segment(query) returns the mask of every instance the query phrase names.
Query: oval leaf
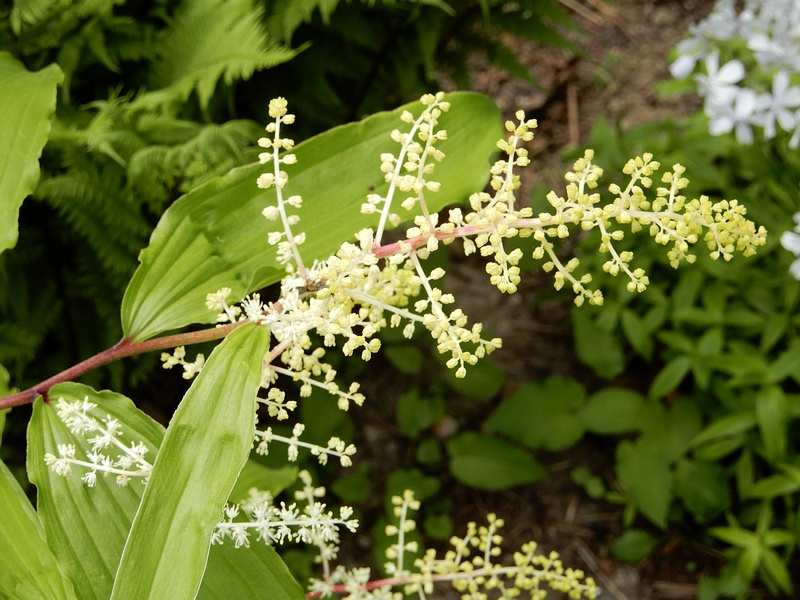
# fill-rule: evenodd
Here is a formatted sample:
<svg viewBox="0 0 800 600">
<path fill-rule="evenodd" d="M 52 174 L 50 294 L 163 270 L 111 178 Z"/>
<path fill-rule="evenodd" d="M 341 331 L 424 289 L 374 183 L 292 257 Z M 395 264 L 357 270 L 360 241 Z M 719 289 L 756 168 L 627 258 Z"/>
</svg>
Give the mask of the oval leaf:
<svg viewBox="0 0 800 600">
<path fill-rule="evenodd" d="M 644 403 L 643 397 L 637 391 L 621 388 L 606 388 L 592 395 L 578 414 L 586 429 L 592 432 L 606 435 L 619 434 L 638 430 L 642 427 L 640 418 Z"/>
<path fill-rule="evenodd" d="M 133 481 L 121 488 L 113 478 L 99 477 L 95 487 L 89 488 L 81 479 L 82 473 L 74 472 L 66 476 L 55 475 L 45 464 L 44 457 L 47 453 L 58 455 L 58 444 L 75 444 L 77 457 L 84 460 L 93 447 L 85 438 L 72 434 L 56 413 L 55 407 L 39 398 L 35 403 L 28 431 L 28 476 L 37 487 L 37 507 L 49 545 L 66 573 L 73 582 L 78 597 L 85 599 L 107 599 L 111 593 L 114 577 L 130 526 L 144 490 L 141 481 Z M 97 406 L 86 414 L 102 422 L 107 416 L 116 419 L 122 424 L 122 439 L 143 443 L 151 450 L 146 457 L 152 462 L 163 435 L 163 428 L 136 408 L 128 398 L 112 392 L 98 392 L 87 386 L 75 383 L 65 383 L 54 386 L 48 396 L 55 401 L 62 398 L 67 402 L 82 402 L 85 398 Z"/>
<path fill-rule="evenodd" d="M 18 221 L 19 209 L 24 199 L 34 191 L 39 181 L 40 173 L 38 160 L 49 135 L 52 117 L 56 106 L 56 90 L 63 77 L 61 69 L 55 64 L 32 74 L 8 52 L 0 52 L 0 101 L 0 140 L 4 140 L 0 147 L 0 229 L 0 253 L 15 246 L 18 238 Z"/>
<path fill-rule="evenodd" d="M 546 477 L 546 470 L 529 453 L 502 440 L 483 434 L 468 432 L 455 437 L 447 443 L 447 449 L 450 456 L 450 469 L 454 476 L 463 483 L 478 488 L 492 490 L 509 488 L 518 485 L 532 483 Z"/>
<path fill-rule="evenodd" d="M 123 299 L 122 322 L 126 338 L 140 340 L 192 323 L 212 323 L 216 316 L 205 307 L 206 295 L 228 286 L 236 299 L 281 279 L 285 271 L 277 262 L 274 248 L 266 242 L 270 231 L 276 231 L 280 223 L 267 221 L 260 215 L 264 207 L 275 203 L 275 191 L 258 189 L 256 180 L 266 167 L 256 164 L 239 168 L 184 195 L 166 211 L 151 237 L 150 245 L 140 254 L 141 264 L 132 279 Z M 354 124 L 339 127 L 300 144 L 293 150 L 298 164 L 286 167 L 290 177 L 286 192 L 304 197 L 301 226 L 308 238 L 300 251 L 307 262 L 330 256 L 345 241 L 350 240 L 359 229 L 377 224 L 376 215 L 361 215 L 360 206 L 368 194 L 387 189 L 379 165 L 381 152 L 397 152 L 398 145 L 389 138 L 390 132 L 402 124 L 398 118 L 403 109 L 419 113 L 418 101 L 388 113 L 381 113 Z M 441 119 L 449 137 L 438 146 L 448 157 L 436 166 L 435 179 L 442 183 L 440 192 L 428 195 L 431 210 L 466 199 L 468 195 L 482 189 L 488 178 L 488 159 L 502 133 L 498 109 L 490 99 L 474 93 L 457 93 L 446 96 L 452 109 Z"/>
<path fill-rule="evenodd" d="M 212 353 L 207 363 L 187 393 L 171 420 L 123 552 L 111 598 L 192 598 L 197 594 L 207 563 L 212 532 L 222 515 L 222 509 L 247 458 L 252 445 L 255 413 L 255 397 L 261 378 L 261 362 L 269 344 L 269 330 L 247 324 L 233 331 Z"/>
<path fill-rule="evenodd" d="M 672 476 L 667 458 L 656 449 L 640 443 L 636 444 L 626 441 L 618 445 L 616 453 L 616 467 L 620 483 L 628 492 L 636 508 L 653 523 L 662 528 L 666 526 L 667 515 L 672 496 Z"/>
</svg>

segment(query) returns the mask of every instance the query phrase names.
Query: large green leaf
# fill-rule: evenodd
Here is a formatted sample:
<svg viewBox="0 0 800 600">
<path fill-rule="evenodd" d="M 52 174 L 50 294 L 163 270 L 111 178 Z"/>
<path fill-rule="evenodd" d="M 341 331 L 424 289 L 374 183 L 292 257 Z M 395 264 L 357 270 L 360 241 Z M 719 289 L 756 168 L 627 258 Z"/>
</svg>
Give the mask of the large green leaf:
<svg viewBox="0 0 800 600">
<path fill-rule="evenodd" d="M 55 474 L 44 464 L 45 453 L 58 454 L 57 444 L 70 443 L 76 445 L 76 458 L 84 458 L 92 447 L 85 438 L 72 434 L 56 413 L 55 407 L 39 398 L 35 403 L 28 431 L 28 476 L 37 487 L 37 505 L 48 543 L 75 587 L 78 597 L 85 599 L 107 599 L 111 592 L 115 574 L 131 522 L 139 504 L 144 487 L 140 481 L 132 481 L 125 487 L 119 487 L 113 478 L 98 478 L 97 485 L 91 489 L 81 481 L 80 474 L 74 473 L 64 477 Z M 108 391 L 98 392 L 84 385 L 73 383 L 55 385 L 48 394 L 54 402 L 61 398 L 68 402 L 87 400 L 98 405 L 89 414 L 100 421 L 109 416 L 123 424 L 123 439 L 146 444 L 151 450 L 147 458 L 152 461 L 163 436 L 163 428 L 136 408 L 127 397 Z"/>
<path fill-rule="evenodd" d="M 145 598 L 192 598 L 198 593 L 208 559 L 211 535 L 222 516 L 222 509 L 250 452 L 255 421 L 255 397 L 261 378 L 261 363 L 269 345 L 269 332 L 266 328 L 247 325 L 232 332 L 212 353 L 202 372 L 193 383 L 171 420 L 123 552 L 112 594 L 112 599 Z"/>
<path fill-rule="evenodd" d="M 40 173 L 38 160 L 49 135 L 52 117 L 56 104 L 56 89 L 64 75 L 55 63 L 35 73 L 30 72 L 8 52 L 0 52 L 0 141 L 0 241 L 0 252 L 15 246 L 18 236 L 18 219 L 19 209 L 24 199 L 34 191 L 39 180 Z"/>
<path fill-rule="evenodd" d="M 39 399 L 34 406 L 34 414 L 29 430 L 29 476 L 37 484 L 39 509 L 48 539 L 67 573 L 74 579 L 80 598 L 106 598 L 110 596 L 115 574 L 124 545 L 145 488 L 137 481 L 121 488 L 111 479 L 99 479 L 97 486 L 91 489 L 81 482 L 78 474 L 62 477 L 54 474 L 44 465 L 44 453 L 57 453 L 57 443 L 74 443 L 81 455 L 91 448 L 85 440 L 70 433 L 51 405 Z M 216 593 L 225 587 L 258 585 L 271 591 L 270 597 L 280 598 L 280 589 L 297 585 L 285 576 L 286 568 L 275 552 L 261 544 L 254 544 L 248 548 L 235 548 L 231 545 L 213 546 L 200 594 L 204 598 L 222 597 Z M 142 441 L 153 449 L 151 461 L 164 436 L 164 429 L 135 407 L 127 397 L 110 392 L 99 392 L 80 384 L 67 383 L 52 387 L 51 399 L 63 398 L 67 401 L 87 399 L 98 405 L 90 414 L 101 421 L 108 415 L 122 422 L 125 441 Z M 292 482 L 296 475 L 296 468 L 270 469 L 248 460 L 234 491 L 240 496 L 251 487 L 269 490 L 274 496 Z M 20 540 L 12 539 L 15 554 L 25 552 Z M 245 578 L 238 584 L 234 583 L 238 578 Z"/>
<path fill-rule="evenodd" d="M 267 243 L 268 234 L 279 226 L 261 217 L 262 208 L 275 203 L 275 190 L 260 190 L 254 182 L 266 167 L 256 164 L 239 168 L 184 195 L 166 211 L 140 258 L 141 264 L 130 283 L 123 300 L 122 317 L 126 338 L 140 340 L 193 323 L 211 323 L 215 317 L 204 305 L 207 294 L 229 286 L 237 298 L 281 279 L 284 272 L 275 259 L 275 249 Z M 327 257 L 362 228 L 377 224 L 376 215 L 361 215 L 360 206 L 368 194 L 386 189 L 379 166 L 381 152 L 397 152 L 398 146 L 388 137 L 391 130 L 403 124 L 399 120 L 400 110 L 420 111 L 418 102 L 387 113 L 381 113 L 354 124 L 339 127 L 300 144 L 293 151 L 299 162 L 286 168 L 290 178 L 285 192 L 304 197 L 299 228 L 307 233 L 307 242 L 300 248 L 306 262 Z M 435 179 L 442 183 L 441 191 L 426 198 L 434 210 L 466 199 L 469 194 L 483 189 L 488 177 L 488 159 L 502 133 L 498 109 L 487 97 L 470 93 L 457 93 L 447 96 L 453 107 L 441 120 L 449 138 L 438 145 L 448 157 L 436 167 Z"/>
<path fill-rule="evenodd" d="M 0 504 L 3 508 L 3 516 L 0 520 L 0 551 L 3 557 L 3 563 L 0 569 L 0 598 L 46 598 L 57 600 L 76 598 L 72 584 L 61 572 L 54 556 L 47 546 L 39 519 L 21 487 L 4 463 L 0 460 Z"/>
</svg>

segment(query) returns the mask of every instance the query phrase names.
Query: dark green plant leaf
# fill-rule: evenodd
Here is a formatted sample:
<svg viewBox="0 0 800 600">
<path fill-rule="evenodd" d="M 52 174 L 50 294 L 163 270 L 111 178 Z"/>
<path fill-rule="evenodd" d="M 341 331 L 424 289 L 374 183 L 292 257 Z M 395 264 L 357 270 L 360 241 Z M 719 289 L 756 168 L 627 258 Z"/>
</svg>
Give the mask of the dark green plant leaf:
<svg viewBox="0 0 800 600">
<path fill-rule="evenodd" d="M 609 380 L 623 371 L 625 363 L 624 356 L 619 342 L 614 335 L 596 324 L 587 310 L 573 309 L 571 313 L 574 330 L 576 351 L 580 360 L 600 376 Z"/>
<path fill-rule="evenodd" d="M 681 499 L 688 510 L 692 512 L 696 519 L 702 523 L 706 523 L 723 512 L 730 506 L 731 500 L 727 474 L 724 469 L 714 462 L 682 460 L 677 465 L 675 472 L 675 493 Z"/>
<path fill-rule="evenodd" d="M 583 386 L 575 380 L 570 379 L 550 378 L 544 381 L 525 384 L 504 400 L 484 424 L 484 431 L 504 434 L 532 448 L 544 448 L 555 451 L 572 446 L 581 438 L 584 432 L 584 425 L 576 414 L 585 399 L 585 392 Z"/>
<path fill-rule="evenodd" d="M 255 413 L 255 395 L 261 379 L 261 362 L 269 346 L 269 330 L 263 327 L 244 325 L 231 333 L 212 353 L 202 371 L 195 380 L 171 420 L 122 555 L 111 598 L 194 597 L 199 590 L 208 559 L 211 535 L 222 514 L 222 509 L 249 454 L 252 444 Z"/>
<path fill-rule="evenodd" d="M 777 553 L 770 549 L 765 549 L 761 562 L 761 573 L 765 576 L 766 582 L 770 582 L 786 596 L 791 595 L 793 590 L 792 579 L 785 560 Z"/>
<path fill-rule="evenodd" d="M 419 348 L 407 343 L 405 344 L 387 344 L 381 347 L 381 352 L 391 364 L 393 368 L 403 373 L 409 374 L 413 375 L 419 373 L 424 365 L 425 359 L 425 353 Z"/>
<path fill-rule="evenodd" d="M 787 450 L 787 430 L 788 426 L 787 415 L 787 401 L 782 389 L 774 385 L 761 388 L 756 395 L 755 404 L 755 411 L 766 458 L 773 463 L 783 459 Z"/>
<path fill-rule="evenodd" d="M 783 474 L 775 474 L 756 481 L 743 491 L 746 498 L 755 498 L 772 499 L 793 494 L 800 490 L 800 483 Z"/>
<path fill-rule="evenodd" d="M 652 332 L 648 330 L 642 318 L 635 312 L 626 308 L 621 315 L 621 326 L 626 338 L 636 352 L 644 358 L 649 360 L 652 354 L 653 348 L 653 341 Z"/>
<path fill-rule="evenodd" d="M 756 425 L 757 421 L 754 411 L 742 411 L 728 415 L 717 420 L 707 427 L 692 440 L 691 445 L 695 447 L 721 437 L 735 436 L 752 428 Z"/>
<path fill-rule="evenodd" d="M 658 538 L 643 530 L 637 529 L 627 529 L 621 536 L 616 539 L 609 545 L 609 549 L 614 556 L 620 560 L 630 563 L 635 563 L 645 558 L 659 542 Z"/>
<path fill-rule="evenodd" d="M 621 388 L 606 388 L 592 395 L 578 413 L 578 416 L 588 431 L 607 435 L 624 433 L 637 430 L 641 428 L 640 415 L 645 400 L 639 393 L 632 390 Z"/>
<path fill-rule="evenodd" d="M 657 447 L 646 444 L 624 441 L 617 446 L 616 455 L 616 470 L 621 485 L 627 490 L 633 503 L 641 513 L 656 525 L 662 528 L 666 526 L 668 509 L 672 499 L 672 476 L 668 459 Z"/>
<path fill-rule="evenodd" d="M 701 415 L 696 402 L 682 397 L 671 404 L 668 408 L 661 403 L 650 401 L 644 405 L 640 414 L 642 435 L 639 439 L 644 444 L 660 450 L 669 461 L 674 461 L 684 456 L 691 446 L 691 442 L 696 434 L 700 431 L 702 424 Z"/>
<path fill-rule="evenodd" d="M 495 490 L 504 489 L 519 485 L 532 483 L 546 477 L 546 471 L 529 453 L 504 441 L 488 435 L 472 432 L 465 432 L 447 442 L 447 450 L 450 457 L 450 471 L 461 482 L 480 489 Z"/>
<path fill-rule="evenodd" d="M 55 600 L 67 600 L 76 598 L 72 583 L 61 571 L 55 557 L 47 545 L 39 518 L 16 479 L 4 463 L 0 460 L 0 504 L 3 508 L 3 516 L 0 520 L 0 551 L 3 557 L 2 575 L 0 575 L 0 598 L 45 598 Z"/>
<path fill-rule="evenodd" d="M 418 388 L 413 388 L 398 398 L 396 414 L 397 423 L 403 433 L 410 437 L 416 437 L 423 431 L 429 428 L 442 418 L 445 412 L 445 401 L 439 397 L 421 397 Z"/>
<path fill-rule="evenodd" d="M 502 389 L 506 379 L 505 374 L 492 360 L 481 360 L 474 365 L 470 365 L 464 378 L 456 378 L 453 369 L 448 369 L 445 373 L 444 379 L 453 390 L 464 397 L 480 401 L 487 401 L 496 396 Z M 437 358 L 443 363 L 445 362 L 445 355 L 437 354 Z"/>
<path fill-rule="evenodd" d="M 662 398 L 675 390 L 681 383 L 689 372 L 693 363 L 693 359 L 688 356 L 678 356 L 667 363 L 661 371 L 656 376 L 651 385 L 649 392 L 649 398 Z"/>
<path fill-rule="evenodd" d="M 0 147 L 0 192 L 0 253 L 15 246 L 18 238 L 18 214 L 23 200 L 34 191 L 39 181 L 40 172 L 38 161 L 51 129 L 51 118 L 55 111 L 57 87 L 63 79 L 62 71 L 55 63 L 35 73 L 30 72 L 8 52 L 0 52 L 0 120 L 0 140 L 4 140 Z"/>
<path fill-rule="evenodd" d="M 126 291 L 122 308 L 122 324 L 127 339 L 140 340 L 193 323 L 212 323 L 216 317 L 205 306 L 206 295 L 227 286 L 232 289 L 235 300 L 283 278 L 284 270 L 277 262 L 274 248 L 267 243 L 267 235 L 279 226 L 261 217 L 262 209 L 275 201 L 275 191 L 258 189 L 256 180 L 266 167 L 256 164 L 239 168 L 188 193 L 167 209 L 140 258 L 141 262 Z M 370 192 L 380 193 L 386 186 L 378 164 L 381 152 L 396 152 L 396 144 L 389 139 L 389 132 L 400 125 L 399 116 L 402 109 L 419 112 L 414 102 L 389 113 L 381 113 L 354 124 L 339 127 L 298 145 L 293 151 L 299 162 L 287 168 L 290 178 L 286 191 L 304 197 L 301 223 L 308 240 L 301 250 L 306 262 L 327 257 L 361 228 L 376 225 L 375 215 L 361 215 L 360 206 Z M 448 157 L 436 167 L 435 178 L 442 184 L 440 193 L 430 195 L 430 206 L 435 211 L 449 203 L 460 202 L 483 187 L 488 177 L 488 159 L 502 133 L 498 109 L 490 99 L 476 94 L 460 93 L 447 95 L 452 107 L 442 120 L 449 137 L 438 146 Z"/>
</svg>

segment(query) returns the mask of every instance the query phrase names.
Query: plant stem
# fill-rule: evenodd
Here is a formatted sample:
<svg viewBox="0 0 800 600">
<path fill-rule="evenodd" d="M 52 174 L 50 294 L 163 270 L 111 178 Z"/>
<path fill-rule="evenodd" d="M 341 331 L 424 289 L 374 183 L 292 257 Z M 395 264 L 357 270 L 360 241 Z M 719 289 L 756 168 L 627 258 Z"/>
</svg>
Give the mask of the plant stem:
<svg viewBox="0 0 800 600">
<path fill-rule="evenodd" d="M 152 351 L 162 350 L 178 346 L 194 344 L 223 338 L 247 321 L 241 321 L 228 325 L 156 338 L 140 342 L 133 342 L 129 339 L 124 338 L 114 346 L 87 359 L 28 389 L 0 399 L 0 409 L 31 403 L 39 396 L 45 396 L 53 385 L 72 380 L 96 368 L 122 358 Z"/>
</svg>

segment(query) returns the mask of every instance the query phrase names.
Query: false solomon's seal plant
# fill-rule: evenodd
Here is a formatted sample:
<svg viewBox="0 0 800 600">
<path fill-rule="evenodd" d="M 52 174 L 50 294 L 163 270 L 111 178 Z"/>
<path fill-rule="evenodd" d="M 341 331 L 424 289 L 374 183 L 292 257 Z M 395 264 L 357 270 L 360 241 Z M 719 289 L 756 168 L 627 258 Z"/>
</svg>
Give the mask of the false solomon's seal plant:
<svg viewBox="0 0 800 600">
<path fill-rule="evenodd" d="M 419 504 L 409 492 L 394 500 L 395 520 L 386 533 L 395 540 L 387 552 L 386 578 L 375 577 L 368 569 L 346 570 L 336 564 L 340 531 L 358 527 L 351 508 L 328 509 L 307 471 L 267 469 L 249 458 L 251 452 L 275 455 L 276 442 L 286 446 L 289 463 L 305 452 L 349 467 L 356 448 L 336 436 L 322 446 L 305 440 L 294 410 L 317 387 L 329 392 L 342 411 L 366 401 L 356 382 L 342 382 L 324 356 L 329 347 L 367 360 L 380 349 L 379 331 L 398 326 L 408 338 L 418 329 L 427 330 L 457 377 L 502 344 L 455 306 L 456 298 L 442 287 L 443 269 L 426 267 L 426 260 L 439 246 L 457 242 L 487 258 L 486 273 L 501 293 L 515 293 L 521 278 L 516 237 L 533 237 L 534 255 L 554 277 L 555 288 L 570 287 L 576 303 L 602 304 L 603 297 L 576 257 L 564 258 L 556 243 L 582 230 L 599 229 L 606 272 L 627 278 L 630 292 L 644 292 L 649 279 L 630 254 L 614 247 L 626 232 L 647 231 L 666 251 L 673 266 L 695 261 L 691 246 L 702 242 L 714 259 L 753 254 L 765 241 L 765 231 L 747 220 L 745 208 L 736 202 L 684 197 L 688 181 L 680 164 L 658 176 L 660 165 L 647 153 L 624 165 L 625 182 L 600 193 L 601 171 L 590 150 L 573 166 L 564 195 L 550 193 L 551 211 L 536 215 L 517 198 L 518 169 L 530 163 L 524 146 L 537 124 L 519 111 L 498 143 L 497 109 L 481 95 L 423 95 L 421 103 L 335 130 L 296 146 L 284 131 L 295 120 L 283 98 L 271 101 L 260 161 L 190 192 L 165 213 L 127 290 L 122 309 L 125 338 L 117 346 L 25 392 L 0 400 L 2 407 L 36 400 L 29 430 L 29 477 L 38 487 L 37 515 L 3 466 L 1 490 L 14 517 L 0 526 L 15 551 L 0 583 L 18 590 L 40 590 L 48 598 L 245 597 L 295 598 L 304 594 L 272 548 L 290 540 L 317 547 L 322 577 L 309 583 L 308 597 L 337 594 L 352 598 L 428 597 L 437 584 L 449 583 L 466 598 L 544 596 L 549 588 L 573 597 L 596 597 L 596 583 L 580 571 L 564 567 L 555 553 L 540 554 L 532 541 L 505 559 L 500 549 L 502 519 L 490 515 L 483 527 L 471 522 L 443 556 L 420 550 L 409 539 Z M 144 351 L 172 349 L 162 356 L 164 367 L 182 366 L 186 378 L 196 377 L 165 431 L 120 394 L 66 382 L 100 363 Z M 186 344 L 224 338 L 210 356 L 187 360 Z M 216 321 L 217 327 L 156 337 L 192 323 Z M 279 298 L 265 301 L 257 290 L 280 280 Z M 291 501 L 276 496 L 299 477 L 300 487 Z M 494 145 L 501 155 L 489 170 L 487 192 L 485 162 Z M 468 208 L 440 209 L 469 196 Z M 299 393 L 290 392 L 281 380 L 296 382 Z M 411 220 L 402 235 L 388 230 Z"/>
</svg>

